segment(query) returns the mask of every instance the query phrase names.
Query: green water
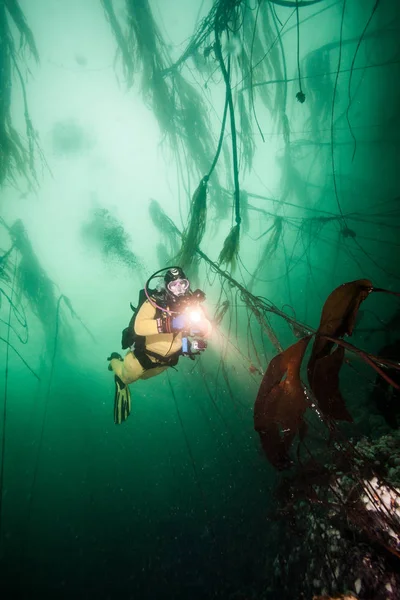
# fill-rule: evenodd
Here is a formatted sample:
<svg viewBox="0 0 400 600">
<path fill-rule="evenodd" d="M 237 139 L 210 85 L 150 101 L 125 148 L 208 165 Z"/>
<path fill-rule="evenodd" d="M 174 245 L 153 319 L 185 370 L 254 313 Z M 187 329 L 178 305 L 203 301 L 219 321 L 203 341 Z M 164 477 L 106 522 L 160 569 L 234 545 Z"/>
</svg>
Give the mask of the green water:
<svg viewBox="0 0 400 600">
<path fill-rule="evenodd" d="M 399 226 L 400 5 L 392 0 L 322 0 L 310 4 L 287 2 L 231 2 L 152 0 L 68 0 L 22 0 L 17 4 L 0 0 L 0 236 L 1 468 L 0 587 L 4 598 L 188 599 L 313 598 L 309 588 L 302 589 L 300 570 L 292 583 L 276 576 L 275 556 L 286 562 L 289 553 L 272 516 L 280 503 L 273 491 L 280 475 L 263 454 L 253 423 L 253 407 L 264 372 L 274 354 L 296 341 L 294 331 L 278 311 L 301 324 L 317 329 L 323 304 L 332 290 L 345 282 L 368 277 L 376 287 L 400 292 Z M 194 221 L 194 231 L 205 230 L 185 267 L 192 284 L 206 292 L 205 307 L 213 320 L 225 301 L 227 310 L 200 359 L 181 358 L 177 368 L 131 386 L 132 414 L 120 427 L 113 423 L 114 384 L 105 357 L 120 349 L 120 337 L 145 282 L 156 270 L 173 264 L 189 222 L 197 214 L 190 201 L 201 179 L 210 173 L 203 223 Z M 341 371 L 341 391 L 355 423 L 343 427 L 345 437 L 375 439 L 393 431 L 372 398 L 376 373 L 352 353 Z M 374 293 L 361 305 L 352 344 L 374 354 L 399 337 L 397 296 Z M 232 265 L 217 262 L 226 238 L 238 222 L 240 246 Z M 267 315 L 275 337 L 271 337 L 242 290 L 268 303 Z M 221 132 L 225 103 L 227 110 L 222 149 L 211 174 Z M 226 86 L 218 46 L 230 81 L 232 105 L 226 100 Z M 336 590 L 354 589 L 346 579 Z M 208 27 L 203 39 L 194 33 Z"/>
</svg>

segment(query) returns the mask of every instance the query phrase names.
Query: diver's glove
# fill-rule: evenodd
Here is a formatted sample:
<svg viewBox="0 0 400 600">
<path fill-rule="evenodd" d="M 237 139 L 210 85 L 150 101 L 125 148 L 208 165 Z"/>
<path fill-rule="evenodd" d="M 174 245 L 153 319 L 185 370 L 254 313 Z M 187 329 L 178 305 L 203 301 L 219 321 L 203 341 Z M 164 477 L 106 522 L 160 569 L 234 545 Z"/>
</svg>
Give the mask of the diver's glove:
<svg viewBox="0 0 400 600">
<path fill-rule="evenodd" d="M 181 331 L 187 327 L 187 319 L 186 315 L 180 315 L 171 318 L 168 314 L 166 317 L 157 319 L 157 325 L 158 333 L 173 333 Z"/>
<path fill-rule="evenodd" d="M 187 316 L 182 314 L 172 318 L 171 321 L 171 325 L 172 331 L 180 331 L 186 328 L 187 326 Z"/>
</svg>

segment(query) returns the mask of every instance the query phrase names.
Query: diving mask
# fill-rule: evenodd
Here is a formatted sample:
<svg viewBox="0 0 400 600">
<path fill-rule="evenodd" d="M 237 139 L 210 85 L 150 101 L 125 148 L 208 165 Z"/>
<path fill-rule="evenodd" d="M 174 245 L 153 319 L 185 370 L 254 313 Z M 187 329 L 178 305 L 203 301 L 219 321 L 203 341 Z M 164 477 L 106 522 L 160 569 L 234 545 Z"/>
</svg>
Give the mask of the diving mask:
<svg viewBox="0 0 400 600">
<path fill-rule="evenodd" d="M 167 288 L 169 292 L 175 296 L 182 296 L 186 293 L 189 288 L 190 284 L 188 280 L 186 279 L 176 279 L 172 281 L 171 281 L 167 284 Z"/>
</svg>

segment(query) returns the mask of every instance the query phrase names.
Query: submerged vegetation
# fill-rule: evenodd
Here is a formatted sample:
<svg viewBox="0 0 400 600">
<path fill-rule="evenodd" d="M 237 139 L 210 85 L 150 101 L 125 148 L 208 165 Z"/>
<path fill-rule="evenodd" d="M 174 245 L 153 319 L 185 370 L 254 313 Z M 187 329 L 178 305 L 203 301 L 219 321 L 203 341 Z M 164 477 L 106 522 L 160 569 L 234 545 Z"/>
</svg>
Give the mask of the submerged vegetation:
<svg viewBox="0 0 400 600">
<path fill-rule="evenodd" d="M 11 391 L 8 380 L 11 358 L 14 354 L 19 362 L 40 383 L 47 366 L 51 366 L 45 405 L 45 413 L 47 409 L 47 402 L 56 358 L 64 365 L 72 361 L 72 357 L 76 352 L 75 334 L 73 328 L 66 318 L 72 316 L 91 335 L 75 312 L 69 299 L 61 293 L 57 298 L 55 286 L 39 262 L 22 221 L 18 219 L 10 226 L 0 218 L 0 230 L 3 236 L 9 238 L 9 249 L 0 248 L 0 309 L 5 318 L 0 319 L 6 330 L 5 337 L 1 336 L 0 340 L 5 346 L 5 383 L 1 424 L 2 446 L 0 469 L 0 542 L 3 534 L 3 516 L 4 474 L 6 451 L 5 443 L 7 430 L 8 401 Z M 36 349 L 33 366 L 25 355 L 31 337 L 35 338 Z M 39 321 L 44 337 L 44 345 L 38 344 L 39 335 L 36 330 L 33 337 L 29 330 L 34 328 L 35 317 Z M 43 419 L 37 461 L 42 443 L 45 414 Z"/>
<path fill-rule="evenodd" d="M 0 99 L 0 186 L 7 181 L 16 184 L 18 176 L 22 176 L 30 183 L 37 181 L 35 162 L 35 153 L 39 150 L 37 138 L 29 113 L 25 83 L 24 67 L 22 63 L 20 50 L 26 47 L 37 63 L 39 61 L 39 57 L 34 37 L 17 0 L 0 0 L 0 86 L 1 90 Z M 23 139 L 13 126 L 11 113 L 12 91 L 15 77 L 21 88 L 26 129 L 26 140 Z M 20 36 L 20 41 L 18 45 L 12 24 Z"/>
<path fill-rule="evenodd" d="M 44 332 L 46 351 L 50 357 L 54 347 L 55 333 L 59 326 L 59 316 L 58 301 L 55 284 L 50 279 L 41 265 L 36 255 L 23 223 L 20 219 L 9 226 L 1 219 L 2 232 L 7 232 L 10 239 L 10 247 L 2 252 L 1 263 L 0 280 L 2 284 L 1 293 L 8 301 L 12 317 L 16 319 L 18 327 L 9 325 L 22 343 L 26 344 L 28 340 L 28 324 L 25 307 L 27 303 L 32 314 L 39 320 Z M 65 351 L 71 352 L 74 346 L 72 329 L 66 326 L 62 336 Z M 73 315 L 72 305 L 68 305 Z"/>
<path fill-rule="evenodd" d="M 145 72 L 146 82 L 141 86 L 176 157 L 187 156 L 193 178 L 202 177 L 192 198 L 188 212 L 188 224 L 182 233 L 154 200 L 150 208 L 153 221 L 170 246 L 165 256 L 197 273 L 201 263 L 207 268 L 209 281 L 220 281 L 221 294 L 215 311 L 215 323 L 229 322 L 227 347 L 232 343 L 232 325 L 236 321 L 236 336 L 242 349 L 241 333 L 247 337 L 247 352 L 243 351 L 254 373 L 264 371 L 265 347 L 258 349 L 258 327 L 277 354 L 269 363 L 255 403 L 255 426 L 267 457 L 278 470 L 292 471 L 281 483 L 281 514 L 287 517 L 286 503 L 299 496 L 304 504 L 292 504 L 299 523 L 310 518 L 313 540 L 319 535 L 315 528 L 333 528 L 343 553 L 353 550 L 360 560 L 346 573 L 337 557 L 333 561 L 326 544 L 319 554 L 326 559 L 322 573 L 312 569 L 303 589 L 287 588 L 287 594 L 321 591 L 340 592 L 349 587 L 354 576 L 358 593 L 369 585 L 358 577 L 365 560 L 370 560 L 372 573 L 390 586 L 394 599 L 400 584 L 385 557 L 386 550 L 398 556 L 399 514 L 388 515 L 385 501 L 374 488 L 391 490 L 392 502 L 398 502 L 399 492 L 366 458 L 360 467 L 359 452 L 338 426 L 336 421 L 353 422 L 351 411 L 339 388 L 339 375 L 347 352 L 359 357 L 378 372 L 377 386 L 382 381 L 397 390 L 398 355 L 386 357 L 361 350 L 342 339 L 352 333 L 360 303 L 376 289 L 367 279 L 344 284 L 328 297 L 318 329 L 313 329 L 268 301 L 250 293 L 268 282 L 286 277 L 290 301 L 292 305 L 291 275 L 308 265 L 305 299 L 316 277 L 312 263 L 313 246 L 324 244 L 333 251 L 335 270 L 343 259 L 353 261 L 361 274 L 375 268 L 378 276 L 400 277 L 397 269 L 387 269 L 384 257 L 367 253 L 365 243 L 380 244 L 370 233 L 377 225 L 389 233 L 384 242 L 394 250 L 400 215 L 394 198 L 387 206 L 380 201 L 364 210 L 344 210 L 345 176 L 340 180 L 336 157 L 340 143 L 335 128 L 344 115 L 337 116 L 337 89 L 344 56 L 351 47 L 346 117 L 355 152 L 357 144 L 348 114 L 357 92 L 352 89 L 353 73 L 361 43 L 381 36 L 379 29 L 368 32 L 380 2 L 374 4 L 359 38 L 343 38 L 346 2 L 341 3 L 339 42 L 329 43 L 301 57 L 301 9 L 321 2 L 233 2 L 216 0 L 179 57 L 171 57 L 150 15 L 151 4 L 144 1 L 146 17 L 143 30 L 163 48 L 163 60 L 156 59 Z M 177 115 L 171 109 L 166 127 L 157 107 L 160 90 L 179 97 L 178 107 L 185 104 L 178 87 L 185 77 L 193 83 L 193 67 L 207 90 L 217 81 L 225 87 L 225 105 L 220 108 L 219 143 L 213 157 L 210 142 L 201 144 L 206 153 L 200 158 L 187 135 L 182 135 Z M 240 181 L 252 168 L 256 148 L 254 131 L 265 144 L 265 136 L 258 114 L 268 114 L 282 140 L 282 148 L 276 159 L 281 170 L 280 193 L 275 197 L 261 195 L 247 186 L 245 192 Z M 249 213 L 254 212 L 265 224 L 255 241 L 264 244 L 257 261 L 249 269 L 239 253 L 243 207 L 248 231 Z M 215 231 L 231 206 L 234 222 L 216 261 L 209 258 L 201 249 L 211 214 L 218 215 Z M 293 133 L 288 114 L 289 91 L 304 108 L 310 136 Z M 288 59 L 281 35 L 294 20 L 297 42 L 296 79 L 288 78 Z M 125 67 L 132 74 L 135 57 L 144 49 L 136 37 L 135 48 L 124 42 L 123 26 L 115 29 Z M 211 117 L 207 120 L 197 100 L 192 109 L 199 112 L 192 122 L 201 125 L 201 140 L 215 128 Z M 284 351 L 277 317 L 284 319 L 299 340 Z M 222 148 L 231 156 L 231 167 L 224 158 L 224 167 L 230 170 L 227 189 L 222 189 L 218 159 Z M 308 363 L 308 386 L 304 383 L 300 371 L 311 337 L 316 336 Z M 365 539 L 383 546 L 382 555 L 370 556 L 361 550 Z M 247 289 L 221 267 L 225 265 L 248 275 Z M 331 164 L 325 175 L 310 178 L 317 158 Z M 238 300 L 248 313 L 247 335 L 238 323 Z M 346 540 L 346 522 L 353 523 L 352 535 L 358 539 L 350 546 Z M 267 276 L 271 264 L 280 265 L 280 276 Z M 315 543 L 310 540 L 313 550 L 308 545 L 303 558 L 314 555 Z M 308 442 L 307 431 L 319 437 L 319 443 Z M 130 3 L 129 23 L 138 22 Z M 278 5 L 292 11 L 278 16 Z M 219 364 L 228 382 L 224 357 Z M 332 201 L 332 211 L 327 210 L 327 195 Z M 176 253 L 178 239 L 182 240 L 181 250 Z M 335 452 L 330 451 L 329 440 L 333 440 Z M 291 575 L 281 571 L 282 581 Z M 164 107 L 172 106 L 165 95 Z M 313 503 L 320 505 L 316 517 Z M 302 570 L 300 558 L 294 568 Z M 296 439 L 296 453 L 290 449 Z M 194 130 L 192 139 L 200 139 Z"/>
<path fill-rule="evenodd" d="M 143 271 L 143 266 L 140 260 L 129 248 L 130 237 L 120 222 L 112 215 L 108 209 L 95 208 L 92 212 L 90 219 L 82 228 L 82 233 L 86 241 L 100 250 L 101 253 L 106 261 L 116 261 L 123 265 L 134 273 L 140 275 Z"/>
<path fill-rule="evenodd" d="M 201 4 L 192 35 L 178 46 L 168 42 L 161 16 L 152 0 L 126 0 L 124 12 L 117 0 L 99 0 L 115 40 L 128 89 L 136 87 L 158 123 L 168 162 L 176 168 L 178 186 L 185 191 L 186 205 L 179 207 L 184 225 L 178 226 L 160 201 L 152 199 L 148 208 L 157 236 L 152 241 L 161 265 L 179 264 L 193 281 L 205 287 L 213 312 L 215 354 L 205 353 L 190 372 L 190 387 L 201 396 L 231 442 L 218 451 L 235 448 L 237 432 L 229 419 L 234 415 L 247 444 L 250 437 L 249 411 L 254 404 L 254 425 L 274 490 L 275 506 L 264 523 L 269 539 L 258 584 L 248 580 L 245 590 L 230 590 L 229 598 L 329 598 L 329 594 L 378 600 L 396 599 L 400 593 L 400 487 L 398 442 L 400 383 L 399 263 L 394 260 L 399 248 L 400 211 L 397 167 L 398 141 L 391 131 L 395 129 L 400 89 L 395 92 L 377 127 L 368 125 L 375 113 L 368 97 L 380 97 L 372 73 L 400 63 L 398 43 L 400 9 L 378 0 L 359 5 L 348 0 L 216 0 Z M 60 294 L 42 266 L 20 218 L 11 225 L 0 222 L 9 244 L 1 249 L 0 268 L 2 322 L 5 327 L 6 371 L 0 487 L 0 544 L 1 535 L 9 349 L 37 379 L 39 375 L 17 348 L 28 341 L 28 314 L 39 323 L 44 335 L 45 355 L 52 358 L 51 379 L 55 352 L 74 349 L 74 332 L 68 325 L 61 331 L 61 304 L 76 318 L 70 300 Z M 33 35 L 16 0 L 0 0 L 0 186 L 23 178 L 36 181 L 35 158 L 38 140 L 29 115 L 20 52 L 16 48 L 16 31 L 37 62 L 38 55 Z M 148 270 L 134 250 L 128 223 L 121 222 L 109 208 L 96 207 L 81 226 L 82 238 L 108 263 L 121 265 L 142 284 Z M 199 466 L 169 377 L 166 396 L 171 396 L 203 512 L 208 522 L 204 538 L 209 537 L 219 554 L 201 477 L 207 477 L 207 466 Z M 89 142 L 77 120 L 55 122 L 52 134 L 54 154 L 78 157 Z M 21 86 L 26 124 L 26 141 L 16 132 L 11 119 L 11 93 L 16 81 Z M 389 148 L 381 161 L 382 180 L 374 172 L 385 144 Z M 230 406 L 227 418 L 222 405 L 227 397 Z M 313 27 L 323 41 L 313 43 Z"/>
<path fill-rule="evenodd" d="M 141 89 L 145 98 L 149 103 L 168 142 L 174 157 L 183 175 L 183 160 L 187 160 L 190 173 L 210 177 L 217 165 L 228 120 L 230 135 L 230 151 L 232 158 L 232 174 L 234 185 L 231 202 L 235 223 L 225 241 L 219 257 L 220 264 L 233 264 L 239 252 L 241 213 L 241 203 L 239 173 L 239 161 L 244 172 L 250 171 L 255 149 L 251 122 L 257 90 L 252 83 L 269 78 L 283 80 L 283 58 L 281 49 L 275 47 L 276 35 L 276 20 L 270 2 L 260 2 L 256 11 L 245 2 L 220 0 L 215 2 L 207 17 L 203 20 L 181 56 L 173 60 L 155 22 L 148 0 L 127 3 L 127 33 L 118 21 L 111 0 L 101 0 L 120 49 L 128 83 L 132 85 L 134 73 L 141 69 L 142 75 Z M 200 68 L 200 74 L 217 81 L 216 65 L 223 79 L 225 88 L 225 99 L 218 146 L 213 141 L 211 120 L 206 111 L 201 92 L 189 81 L 190 71 L 186 68 L 189 62 Z M 185 262 L 189 263 L 204 232 L 204 209 L 196 210 L 192 204 L 187 231 L 199 231 L 195 239 L 189 234 L 184 236 L 181 252 Z M 282 96 L 286 91 L 279 86 L 272 98 L 264 92 L 260 97 L 275 119 L 286 119 L 285 107 L 282 111 Z M 212 180 L 215 190 L 211 197 L 217 205 L 219 216 L 226 216 L 228 204 L 220 205 L 225 196 L 219 193 L 218 176 L 214 173 Z M 240 111 L 235 110 L 233 94 L 234 88 L 236 97 L 240 99 Z M 198 189 L 204 189 L 204 178 Z M 256 77 L 255 66 L 259 66 Z M 237 137 L 239 133 L 240 150 Z"/>
</svg>

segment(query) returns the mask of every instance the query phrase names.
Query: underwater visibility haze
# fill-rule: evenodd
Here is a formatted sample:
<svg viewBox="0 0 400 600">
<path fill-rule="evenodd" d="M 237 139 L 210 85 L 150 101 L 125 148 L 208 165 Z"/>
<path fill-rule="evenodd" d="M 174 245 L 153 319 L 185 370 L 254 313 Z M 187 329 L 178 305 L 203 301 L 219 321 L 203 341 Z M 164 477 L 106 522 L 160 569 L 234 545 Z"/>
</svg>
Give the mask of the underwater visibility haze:
<svg viewBox="0 0 400 600">
<path fill-rule="evenodd" d="M 294 600 L 397 600 L 400 595 L 400 2 L 385 0 L 0 0 L 0 591 L 3 598 Z"/>
</svg>

